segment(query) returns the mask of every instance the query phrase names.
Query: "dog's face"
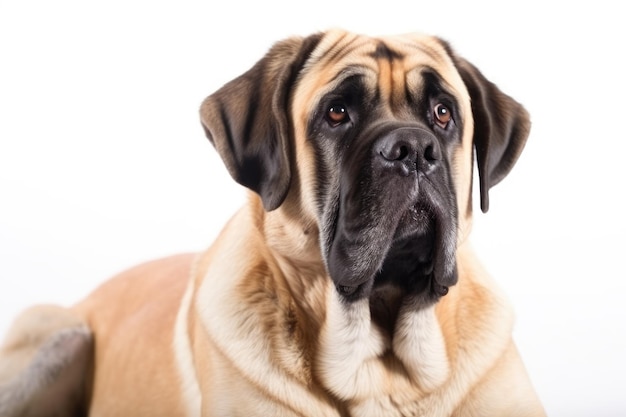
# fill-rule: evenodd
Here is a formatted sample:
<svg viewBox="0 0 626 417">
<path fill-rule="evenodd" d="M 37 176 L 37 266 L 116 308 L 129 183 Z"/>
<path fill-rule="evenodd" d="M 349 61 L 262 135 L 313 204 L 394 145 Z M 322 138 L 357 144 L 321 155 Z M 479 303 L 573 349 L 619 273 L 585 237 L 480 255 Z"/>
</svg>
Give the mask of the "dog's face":
<svg viewBox="0 0 626 417">
<path fill-rule="evenodd" d="M 297 224 L 306 236 L 316 236 L 320 257 L 341 296 L 348 302 L 370 296 L 375 287 L 391 286 L 407 294 L 421 294 L 434 301 L 457 282 L 455 250 L 470 230 L 473 155 L 476 148 L 483 212 L 488 209 L 488 189 L 507 174 L 524 146 L 529 128 L 528 115 L 521 106 L 488 81 L 470 64 L 455 55 L 446 43 L 436 38 L 418 35 L 374 39 L 336 30 L 302 39 L 290 39 L 277 44 L 256 66 L 206 99 L 202 107 L 202 122 L 234 179 L 258 193 L 266 209 L 282 211 L 285 223 Z"/>
</svg>

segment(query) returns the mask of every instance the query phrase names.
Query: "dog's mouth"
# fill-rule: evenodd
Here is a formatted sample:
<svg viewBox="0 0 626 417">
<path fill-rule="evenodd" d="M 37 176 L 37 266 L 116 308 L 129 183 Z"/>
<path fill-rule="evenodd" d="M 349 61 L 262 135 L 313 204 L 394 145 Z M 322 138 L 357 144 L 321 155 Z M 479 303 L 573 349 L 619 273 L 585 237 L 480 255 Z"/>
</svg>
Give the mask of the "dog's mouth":
<svg viewBox="0 0 626 417">
<path fill-rule="evenodd" d="M 375 276 L 374 285 L 379 286 L 389 283 L 400 287 L 407 292 L 413 293 L 425 289 L 427 279 L 431 277 L 434 271 L 433 261 L 434 255 L 436 222 L 431 213 L 423 207 L 413 206 L 405 216 L 406 220 L 401 222 L 388 253 L 385 257 L 382 266 Z"/>
<path fill-rule="evenodd" d="M 456 246 L 456 218 L 454 210 L 446 209 L 444 203 L 424 198 L 411 205 L 399 216 L 394 227 L 389 228 L 389 221 L 383 220 L 366 228 L 360 238 L 351 240 L 341 231 L 332 243 L 329 270 L 338 292 L 348 301 L 354 301 L 371 295 L 377 288 L 391 286 L 395 288 L 404 295 L 413 294 L 424 294 L 433 300 L 447 294 L 449 287 L 455 284 L 457 280 L 455 256 Z"/>
</svg>

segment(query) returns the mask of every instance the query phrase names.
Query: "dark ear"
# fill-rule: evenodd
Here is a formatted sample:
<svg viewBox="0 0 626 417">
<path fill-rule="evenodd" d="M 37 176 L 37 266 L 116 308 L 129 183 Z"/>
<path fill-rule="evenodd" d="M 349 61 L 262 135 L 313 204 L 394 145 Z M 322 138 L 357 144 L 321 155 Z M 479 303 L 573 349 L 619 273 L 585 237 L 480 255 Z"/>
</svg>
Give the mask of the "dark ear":
<svg viewBox="0 0 626 417">
<path fill-rule="evenodd" d="M 475 66 L 463 59 L 452 55 L 456 66 L 469 92 L 474 122 L 474 143 L 480 179 L 481 210 L 486 213 L 489 208 L 489 189 L 502 180 L 510 171 L 517 160 L 523 149 L 530 131 L 530 118 L 526 110 L 516 101 L 504 93 L 494 84 L 485 78 Z"/>
<path fill-rule="evenodd" d="M 219 153 L 232 177 L 239 183 L 251 189 L 260 195 L 266 210 L 272 210 L 281 205 L 287 193 L 291 179 L 289 135 L 291 134 L 290 117 L 290 94 L 299 72 L 321 35 L 314 35 L 305 39 L 293 38 L 275 44 L 266 55 L 250 70 L 225 85 L 216 92 L 205 99 L 201 107 L 201 120 L 207 136 Z"/>
</svg>

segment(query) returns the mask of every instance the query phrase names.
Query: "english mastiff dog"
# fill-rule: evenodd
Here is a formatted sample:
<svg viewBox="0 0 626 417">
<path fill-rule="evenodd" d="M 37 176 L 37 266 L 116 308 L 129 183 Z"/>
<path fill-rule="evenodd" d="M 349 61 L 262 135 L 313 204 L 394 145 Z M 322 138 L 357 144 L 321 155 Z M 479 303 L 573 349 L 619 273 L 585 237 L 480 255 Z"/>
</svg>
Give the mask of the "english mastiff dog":
<svg viewBox="0 0 626 417">
<path fill-rule="evenodd" d="M 0 416 L 369 416 L 543 416 L 544 412 L 512 339 L 513 314 L 505 299 L 471 249 L 473 163 L 476 159 L 481 210 L 489 210 L 489 190 L 509 173 L 525 145 L 530 125 L 528 113 L 439 38 L 422 35 L 371 37 L 333 30 L 302 38 L 290 38 L 275 44 L 252 68 L 205 99 L 201 107 L 201 125 L 234 179 L 250 190 L 248 202 L 230 220 L 206 253 L 180 255 L 143 264 L 106 282 L 84 300 L 69 308 L 38 306 L 17 318 L 3 345 L 0 362 Z"/>
</svg>

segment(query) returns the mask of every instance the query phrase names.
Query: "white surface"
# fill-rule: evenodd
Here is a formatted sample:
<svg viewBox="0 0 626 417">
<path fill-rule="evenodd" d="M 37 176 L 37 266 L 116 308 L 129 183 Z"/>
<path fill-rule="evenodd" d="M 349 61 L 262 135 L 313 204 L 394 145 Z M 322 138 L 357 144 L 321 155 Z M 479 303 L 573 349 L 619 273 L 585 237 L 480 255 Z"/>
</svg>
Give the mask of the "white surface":
<svg viewBox="0 0 626 417">
<path fill-rule="evenodd" d="M 623 14 L 613 2 L 518 3 L 386 1 L 377 3 L 344 1 L 286 2 L 265 1 L 242 5 L 235 2 L 95 2 L 61 1 L 0 2 L 0 334 L 19 310 L 36 302 L 74 303 L 105 278 L 127 267 L 163 255 L 204 249 L 243 199 L 242 189 L 231 181 L 200 128 L 197 111 L 202 98 L 249 67 L 277 40 L 292 34 L 304 34 L 336 26 L 374 34 L 421 31 L 442 36 L 504 90 L 527 106 L 535 124 L 527 147 L 513 173 L 491 192 L 491 211 L 485 216 L 477 212 L 473 238 L 480 256 L 510 297 L 518 316 L 515 336 L 539 394 L 551 416 L 626 416 L 626 334 L 626 274 L 623 267 L 626 228 L 624 103 L 626 99 Z"/>
</svg>

